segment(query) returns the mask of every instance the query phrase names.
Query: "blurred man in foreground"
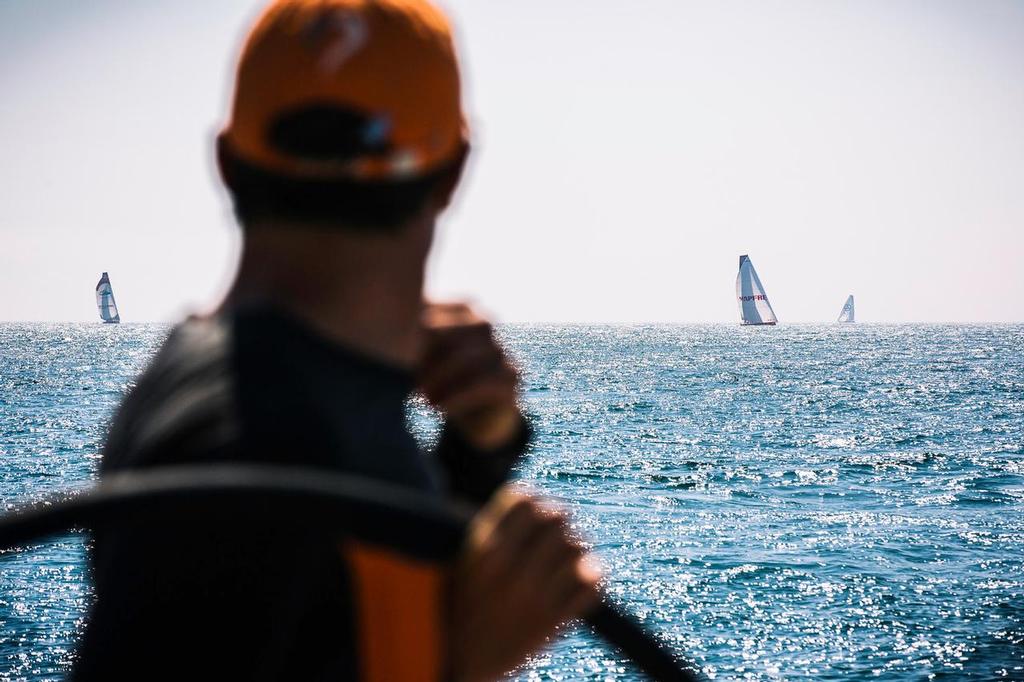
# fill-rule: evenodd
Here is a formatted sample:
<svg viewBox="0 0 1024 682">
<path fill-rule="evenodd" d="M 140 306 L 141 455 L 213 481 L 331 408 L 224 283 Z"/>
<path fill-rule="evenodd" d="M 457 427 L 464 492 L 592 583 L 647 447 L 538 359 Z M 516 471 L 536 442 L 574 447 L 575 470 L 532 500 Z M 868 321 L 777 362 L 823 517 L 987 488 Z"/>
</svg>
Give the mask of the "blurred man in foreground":
<svg viewBox="0 0 1024 682">
<path fill-rule="evenodd" d="M 436 222 L 456 190 L 468 150 L 457 63 L 446 19 L 424 0 L 279 0 L 267 9 L 248 38 L 240 61 L 230 122 L 218 141 L 219 164 L 245 237 L 237 279 L 217 313 L 178 324 L 115 418 L 103 455 L 102 472 L 183 464 L 238 462 L 303 466 L 372 477 L 430 494 L 490 502 L 478 516 L 456 567 L 441 567 L 405 559 L 387 547 L 365 546 L 292 525 L 227 524 L 192 518 L 157 526 L 132 523 L 96 535 L 92 562 L 97 598 L 77 656 L 77 679 L 157 678 L 439 680 L 491 680 L 519 664 L 562 624 L 595 604 L 597 579 L 562 517 L 532 498 L 498 490 L 530 438 L 517 404 L 518 378 L 487 323 L 462 304 L 430 305 L 423 303 L 423 276 Z M 407 428 L 404 403 L 418 390 L 445 416 L 445 426 L 434 453 L 422 453 Z"/>
</svg>

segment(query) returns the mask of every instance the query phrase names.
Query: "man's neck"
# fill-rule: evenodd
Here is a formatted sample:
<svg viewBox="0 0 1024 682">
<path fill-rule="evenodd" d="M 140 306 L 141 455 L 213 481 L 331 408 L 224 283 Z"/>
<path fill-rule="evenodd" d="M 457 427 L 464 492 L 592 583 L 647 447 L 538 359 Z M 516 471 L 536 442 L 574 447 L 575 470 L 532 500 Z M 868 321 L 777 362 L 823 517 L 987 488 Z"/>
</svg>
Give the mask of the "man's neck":
<svg viewBox="0 0 1024 682">
<path fill-rule="evenodd" d="M 303 320 L 326 337 L 392 364 L 411 368 L 419 357 L 421 338 L 420 319 L 423 303 L 424 263 L 430 240 L 430 226 L 414 225 L 396 234 L 369 235 L 338 230 L 293 229 L 287 226 L 254 228 L 246 232 L 238 273 L 221 309 L 235 309 L 258 305 L 268 305 L 287 311 Z"/>
</svg>

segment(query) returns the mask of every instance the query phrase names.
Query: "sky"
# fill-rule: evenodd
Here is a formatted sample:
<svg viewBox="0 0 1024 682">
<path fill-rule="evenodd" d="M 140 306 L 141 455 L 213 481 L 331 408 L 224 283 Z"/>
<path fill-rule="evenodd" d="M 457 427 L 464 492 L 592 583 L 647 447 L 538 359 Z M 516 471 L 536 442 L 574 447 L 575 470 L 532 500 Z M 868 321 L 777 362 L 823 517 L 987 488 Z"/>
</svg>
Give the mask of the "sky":
<svg viewBox="0 0 1024 682">
<path fill-rule="evenodd" d="M 739 322 L 734 283 L 740 254 L 750 254 L 781 322 L 831 322 L 853 292 L 860 320 L 871 322 L 1023 322 L 1024 306 L 1024 3 L 1011 0 L 637 0 L 630 2 L 599 0 L 444 0 L 457 31 L 474 149 L 468 176 L 442 229 L 429 269 L 428 292 L 436 299 L 468 299 L 502 322 Z M 262 4 L 249 0 L 0 0 L 0 288 L 0 320 L 96 321 L 94 287 L 102 270 L 109 272 L 124 321 L 171 321 L 215 303 L 231 279 L 240 237 L 213 166 L 213 139 L 225 120 L 235 59 L 246 30 Z"/>
</svg>

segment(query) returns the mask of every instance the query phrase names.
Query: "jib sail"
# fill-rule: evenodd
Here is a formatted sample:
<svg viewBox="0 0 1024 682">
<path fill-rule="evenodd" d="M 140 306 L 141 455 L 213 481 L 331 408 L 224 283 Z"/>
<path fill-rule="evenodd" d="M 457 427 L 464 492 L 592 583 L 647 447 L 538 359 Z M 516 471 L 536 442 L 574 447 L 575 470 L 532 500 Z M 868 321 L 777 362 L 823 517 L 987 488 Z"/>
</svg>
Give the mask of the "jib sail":
<svg viewBox="0 0 1024 682">
<path fill-rule="evenodd" d="M 104 323 L 108 323 L 115 324 L 120 322 L 120 318 L 110 282 L 109 277 L 107 272 L 103 272 L 101 277 L 96 286 L 96 300 L 100 316 Z"/>
<path fill-rule="evenodd" d="M 844 323 L 855 323 L 855 316 L 854 299 L 853 295 L 849 295 L 842 309 L 837 322 Z"/>
</svg>

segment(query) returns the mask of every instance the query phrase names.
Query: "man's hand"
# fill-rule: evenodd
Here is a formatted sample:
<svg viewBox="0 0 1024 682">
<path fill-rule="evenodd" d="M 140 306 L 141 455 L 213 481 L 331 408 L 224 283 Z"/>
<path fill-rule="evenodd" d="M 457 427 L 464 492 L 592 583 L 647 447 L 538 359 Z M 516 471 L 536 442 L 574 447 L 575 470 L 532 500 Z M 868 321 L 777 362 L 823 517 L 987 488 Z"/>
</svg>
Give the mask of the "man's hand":
<svg viewBox="0 0 1024 682">
<path fill-rule="evenodd" d="M 503 488 L 472 522 L 463 554 L 453 576 L 449 636 L 449 659 L 452 678 L 459 682 L 481 682 L 494 680 L 523 663 L 529 655 L 542 647 L 562 623 L 581 616 L 598 603 L 599 572 L 588 562 L 584 550 L 569 530 L 567 516 L 535 498 Z"/>
<path fill-rule="evenodd" d="M 443 412 L 448 420 L 470 444 L 481 450 L 492 450 L 507 444 L 519 435 L 523 421 L 517 404 L 519 375 L 494 336 L 492 326 L 465 304 L 427 304 L 423 313 L 424 350 L 419 369 L 419 388 L 432 405 Z"/>
</svg>

